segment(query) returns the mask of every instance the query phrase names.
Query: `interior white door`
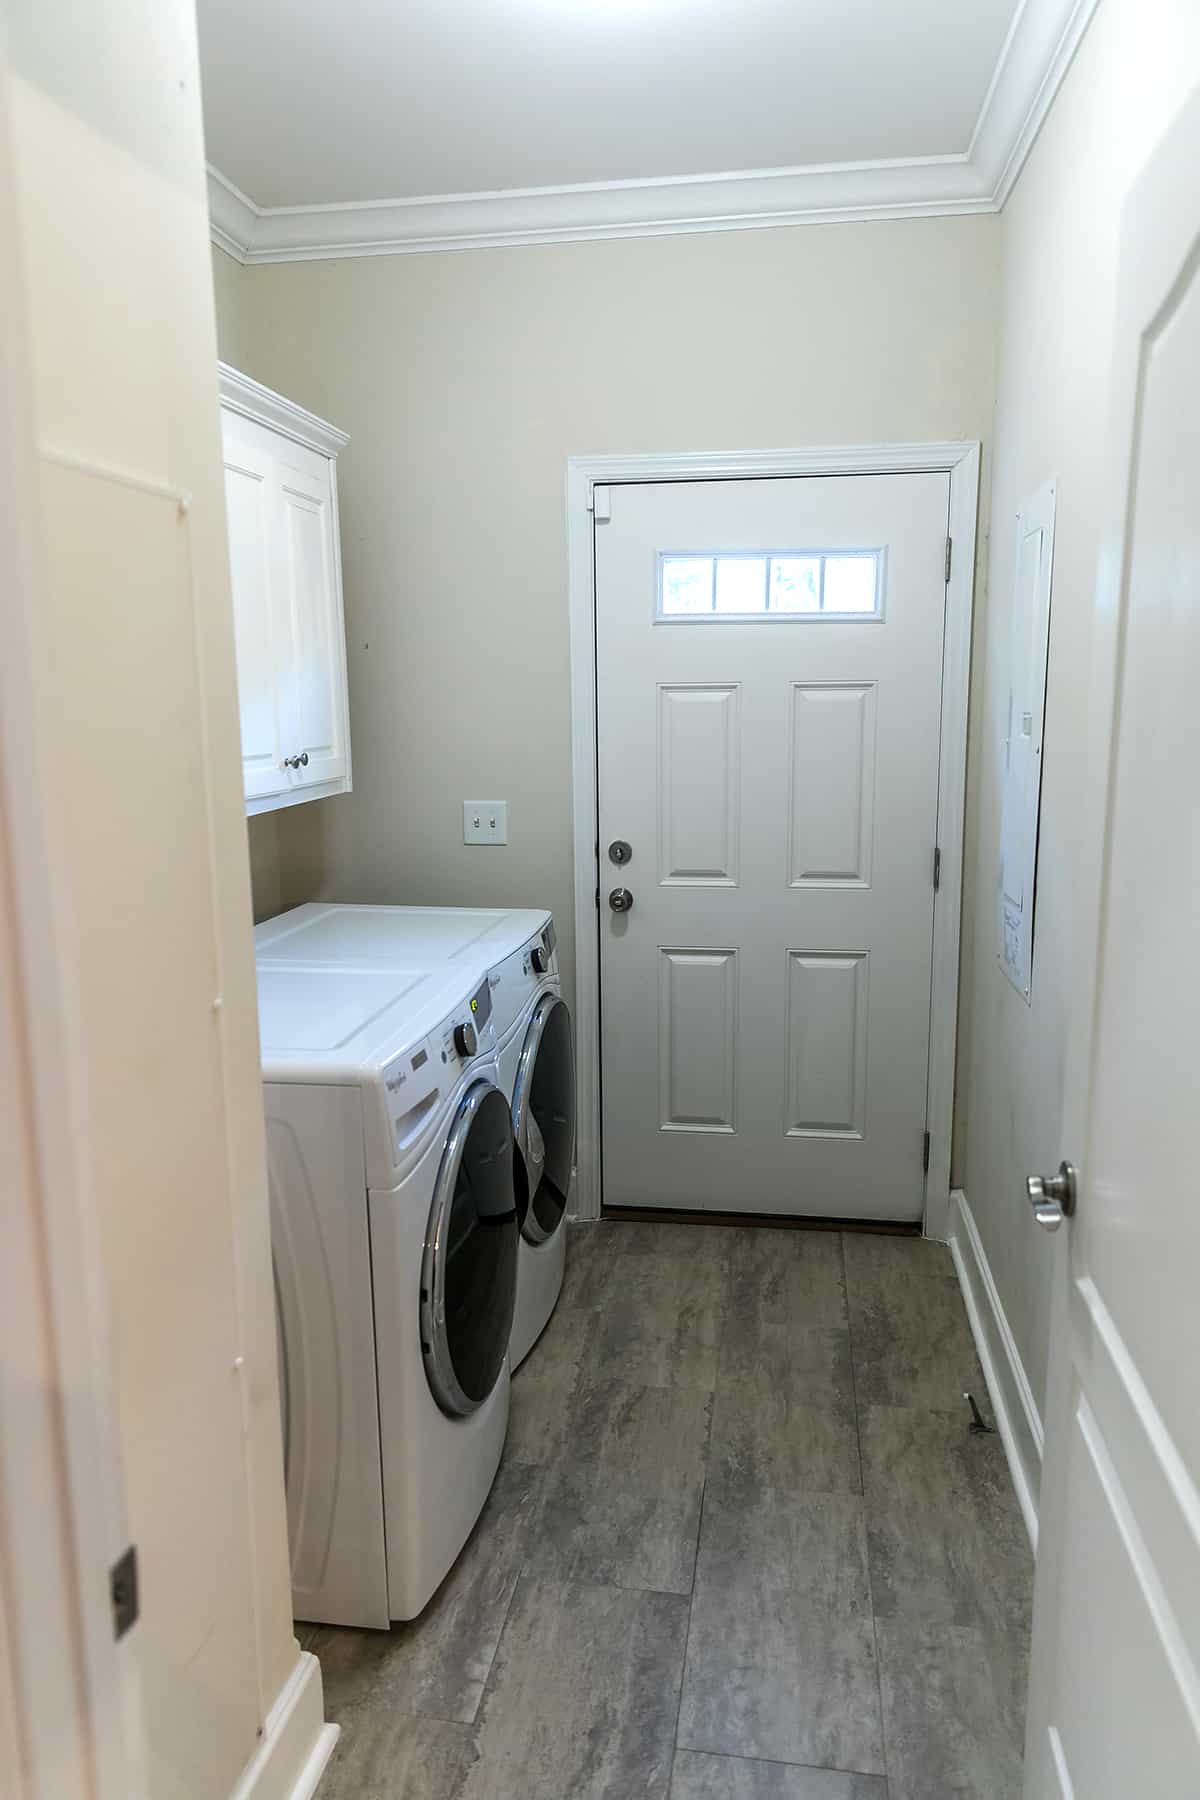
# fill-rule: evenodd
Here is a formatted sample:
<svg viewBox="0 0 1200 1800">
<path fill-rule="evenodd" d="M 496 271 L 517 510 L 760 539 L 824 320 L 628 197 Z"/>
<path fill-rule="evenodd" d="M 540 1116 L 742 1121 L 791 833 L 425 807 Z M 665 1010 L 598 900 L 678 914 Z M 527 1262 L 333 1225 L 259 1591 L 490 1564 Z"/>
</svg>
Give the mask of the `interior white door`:
<svg viewBox="0 0 1200 1800">
<path fill-rule="evenodd" d="M 1077 1024 L 1064 1129 L 1065 1152 L 1079 1165 L 1078 1212 L 1046 1247 L 1056 1258 L 1051 1370 L 1028 1723 L 1026 1793 L 1034 1800 L 1177 1800 L 1200 1793 L 1200 1307 L 1195 1296 L 1200 1247 L 1195 1138 L 1200 1047 L 1200 937 L 1195 924 L 1200 865 L 1195 686 L 1200 660 L 1200 93 L 1174 124 L 1126 207 L 1117 321 L 1110 541 L 1100 558 L 1086 850 L 1079 881 Z"/>
<path fill-rule="evenodd" d="M 609 517 L 595 524 L 604 1198 L 606 1204 L 913 1221 L 922 1217 L 949 476 L 910 474 L 629 484 L 609 489 Z M 609 893 L 625 889 L 632 908 L 614 911 Z M 628 861 L 612 861 L 612 844 L 628 844 Z"/>
</svg>

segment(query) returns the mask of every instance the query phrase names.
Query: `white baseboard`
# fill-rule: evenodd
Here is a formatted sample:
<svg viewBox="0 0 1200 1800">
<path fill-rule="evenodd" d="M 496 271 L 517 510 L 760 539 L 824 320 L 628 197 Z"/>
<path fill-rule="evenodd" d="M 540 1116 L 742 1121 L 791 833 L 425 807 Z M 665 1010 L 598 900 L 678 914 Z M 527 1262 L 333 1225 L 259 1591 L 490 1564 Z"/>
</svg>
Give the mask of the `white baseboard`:
<svg viewBox="0 0 1200 1800">
<path fill-rule="evenodd" d="M 277 1697 L 267 1716 L 261 1741 L 229 1800 L 311 1800 L 339 1735 L 339 1726 L 325 1722 L 320 1664 L 313 1654 L 300 1650 L 297 1665 Z"/>
<path fill-rule="evenodd" d="M 1043 1426 L 1033 1392 L 994 1280 L 980 1236 L 963 1190 L 951 1191 L 950 1246 L 962 1294 L 1015 1489 L 1034 1552 L 1038 1541 L 1038 1508 L 1044 1437 Z"/>
</svg>

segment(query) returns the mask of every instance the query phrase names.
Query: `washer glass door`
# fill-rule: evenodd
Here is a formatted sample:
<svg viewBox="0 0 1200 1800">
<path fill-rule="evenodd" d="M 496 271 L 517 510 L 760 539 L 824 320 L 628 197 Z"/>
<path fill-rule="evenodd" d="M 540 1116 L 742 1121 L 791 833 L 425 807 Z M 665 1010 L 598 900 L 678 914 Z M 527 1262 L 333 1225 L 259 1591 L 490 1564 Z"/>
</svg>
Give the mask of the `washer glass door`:
<svg viewBox="0 0 1200 1800">
<path fill-rule="evenodd" d="M 491 1081 L 479 1080 L 464 1095 L 449 1134 L 434 1193 L 421 1271 L 421 1341 L 430 1388 L 442 1409 L 453 1416 L 465 1416 L 478 1408 L 494 1389 L 504 1363 L 514 1312 L 519 1229 L 514 1180 L 513 1137 L 509 1110 L 499 1089 Z"/>
<path fill-rule="evenodd" d="M 568 1005 L 556 994 L 545 994 L 538 1003 L 531 1018 L 514 1082 L 513 1109 L 514 1132 L 528 1187 L 528 1200 L 522 1232 L 531 1243 L 545 1242 L 557 1228 L 565 1214 L 574 1150 L 575 1128 L 575 1081 L 571 1023 Z"/>
</svg>

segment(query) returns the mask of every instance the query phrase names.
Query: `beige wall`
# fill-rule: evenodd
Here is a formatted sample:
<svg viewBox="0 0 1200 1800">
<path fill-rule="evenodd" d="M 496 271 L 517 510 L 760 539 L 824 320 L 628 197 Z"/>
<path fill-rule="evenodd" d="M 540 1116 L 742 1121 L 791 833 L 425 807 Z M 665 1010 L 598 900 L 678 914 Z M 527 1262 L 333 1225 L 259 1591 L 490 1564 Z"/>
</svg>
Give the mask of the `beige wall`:
<svg viewBox="0 0 1200 1800">
<path fill-rule="evenodd" d="M 1039 1407 L 1045 1394 L 1052 1244 L 1030 1219 L 1022 1188 L 1027 1172 L 1051 1168 L 1079 1147 L 1059 1141 L 1064 1065 L 1072 1006 L 1071 919 L 1084 768 L 1090 618 L 1096 557 L 1105 501 L 1109 363 L 1120 202 L 1178 102 L 1200 71 L 1200 9 L 1193 0 L 1104 0 L 1003 217 L 1002 291 L 992 507 L 993 532 L 986 639 L 977 645 L 974 830 L 976 856 L 974 953 L 964 960 L 963 1008 L 972 1025 L 960 1057 L 960 1103 L 966 1135 L 964 1187 Z M 1016 512 L 1023 497 L 1051 475 L 1057 479 L 1057 523 L 1031 1008 L 999 974 L 996 959 L 1000 750 L 1006 705 Z"/>
<path fill-rule="evenodd" d="M 45 678 L 51 825 L 62 849 L 61 880 L 75 938 L 90 1155 L 113 1328 L 122 1461 L 139 1564 L 142 1615 L 134 1636 L 148 1721 L 149 1789 L 155 1800 L 224 1800 L 259 1749 L 272 1704 L 303 1663 L 292 1634 L 262 1119 L 228 573 L 215 390 L 215 349 L 193 7 L 185 0 L 68 0 L 50 9 L 31 0 L 6 9 L 10 117 L 20 231 L 8 247 L 24 269 L 46 570 L 43 616 L 51 648 Z M 287 1792 L 320 1727 L 319 1681 L 308 1743 L 289 1738 L 273 1792 Z"/>
<path fill-rule="evenodd" d="M 352 436 L 339 461 L 355 792 L 277 815 L 283 905 L 316 895 L 366 900 L 549 905 L 559 919 L 569 975 L 573 944 L 564 503 L 565 460 L 571 453 L 780 446 L 896 439 L 987 438 L 990 432 L 999 220 L 972 217 L 266 266 L 239 271 L 248 372 L 337 423 Z M 460 841 L 463 798 L 509 801 L 509 847 L 467 850 Z"/>
</svg>

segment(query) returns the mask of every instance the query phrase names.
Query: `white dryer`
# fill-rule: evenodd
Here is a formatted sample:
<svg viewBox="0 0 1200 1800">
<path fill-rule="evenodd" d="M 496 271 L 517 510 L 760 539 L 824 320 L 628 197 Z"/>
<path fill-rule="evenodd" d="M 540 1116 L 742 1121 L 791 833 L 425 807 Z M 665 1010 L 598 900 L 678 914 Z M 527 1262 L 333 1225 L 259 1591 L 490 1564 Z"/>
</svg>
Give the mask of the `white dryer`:
<svg viewBox="0 0 1200 1800">
<path fill-rule="evenodd" d="M 471 986 L 447 967 L 345 968 L 270 957 L 257 959 L 294 1611 L 300 1620 L 381 1627 L 419 1613 L 451 1566 L 487 1498 L 503 1447 L 508 1415 L 508 1344 L 515 1301 L 519 1229 L 510 1105 L 500 1090 L 487 978 Z"/>
<path fill-rule="evenodd" d="M 565 1219 L 573 1164 L 575 1131 L 575 1077 L 570 1014 L 561 993 L 553 918 L 548 911 L 314 903 L 296 908 L 256 927 L 257 955 L 353 968 L 443 963 L 468 981 L 488 976 L 492 999 L 500 1084 L 511 1107 L 517 1153 L 517 1186 L 522 1219 L 510 1364 L 514 1370 L 533 1346 L 551 1316 L 562 1285 L 566 1250 Z"/>
</svg>

